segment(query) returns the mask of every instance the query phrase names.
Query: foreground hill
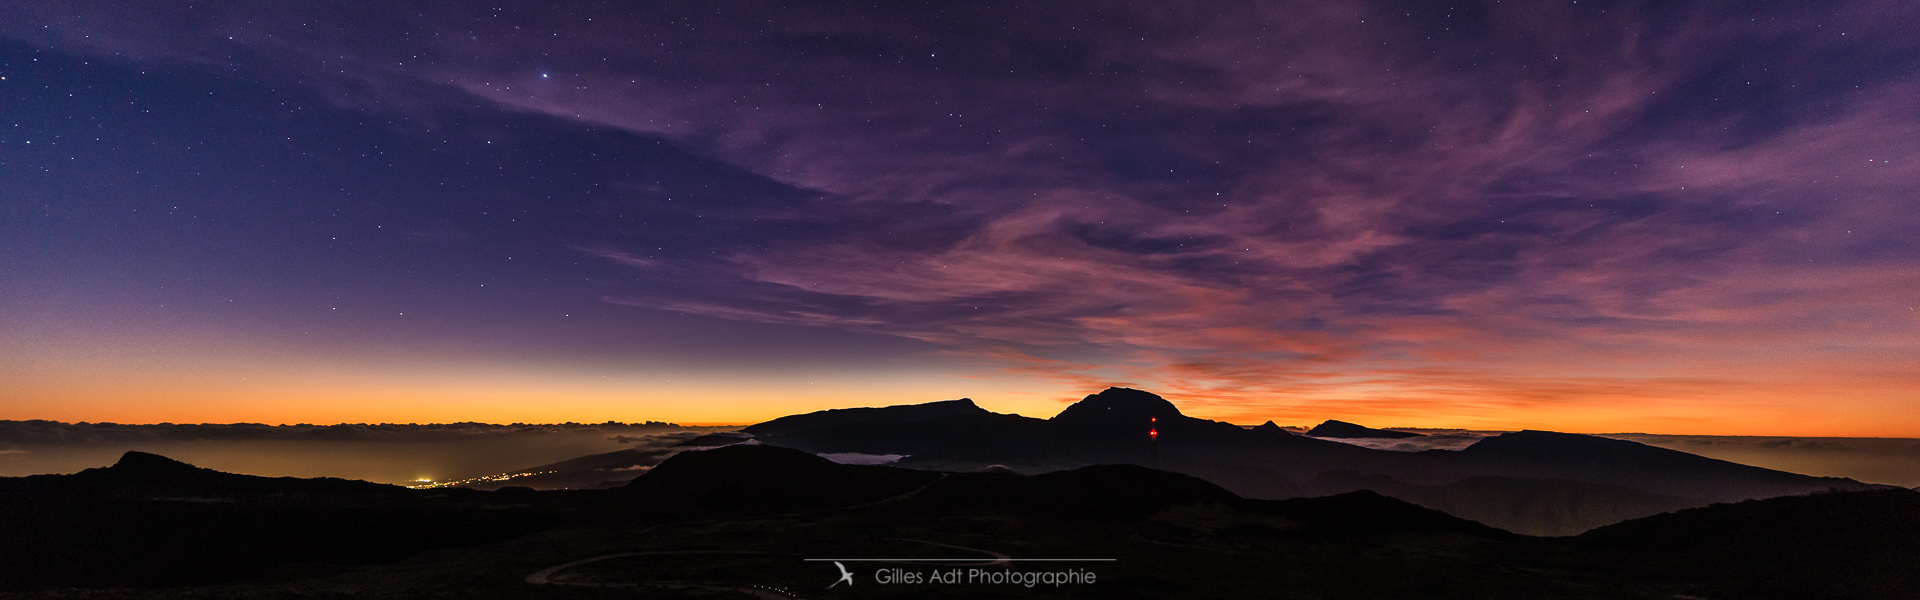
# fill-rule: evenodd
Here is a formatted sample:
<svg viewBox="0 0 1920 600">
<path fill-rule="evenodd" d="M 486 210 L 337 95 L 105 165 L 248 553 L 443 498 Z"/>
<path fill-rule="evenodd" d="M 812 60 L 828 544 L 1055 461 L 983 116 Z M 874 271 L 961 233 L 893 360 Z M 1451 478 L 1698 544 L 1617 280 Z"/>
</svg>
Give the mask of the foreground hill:
<svg viewBox="0 0 1920 600">
<path fill-rule="evenodd" d="M 879 501 L 915 490 L 941 478 L 938 473 L 881 466 L 841 465 L 815 455 L 790 449 L 756 445 L 734 445 L 675 455 L 618 490 L 643 510 L 654 513 L 693 516 L 722 514 L 735 516 L 826 509 Z"/>
<path fill-rule="evenodd" d="M 131 451 L 125 453 L 116 464 L 108 467 L 87 469 L 71 475 L 42 475 L 14 478 L 0 478 L 0 494 L 34 493 L 93 498 L 129 498 L 224 499 L 268 495 L 309 495 L 396 494 L 408 491 L 399 486 L 333 478 L 306 479 L 287 477 L 272 478 L 230 474 L 198 467 L 150 453 Z"/>
<path fill-rule="evenodd" d="M 1814 494 L 1715 505 L 1621 523 L 1591 531 L 1575 540 L 1581 560 L 1604 563 L 1615 572 L 1638 579 L 1681 584 L 1683 588 L 1733 597 L 1762 599 L 1823 598 L 1920 598 L 1920 493 L 1906 488 L 1857 492 Z"/>
<path fill-rule="evenodd" d="M 1516 532 L 1568 536 L 1608 523 L 1704 504 L 1833 490 L 1861 490 L 1881 487 L 1841 478 L 1812 477 L 1733 463 L 1627 441 L 1541 431 L 1523 431 L 1487 438 L 1462 451 L 1397 452 L 1371 449 L 1262 427 L 1248 428 L 1184 416 L 1174 404 L 1143 390 L 1111 388 L 1074 403 L 1049 420 L 998 414 L 956 403 L 833 411 L 794 416 L 747 428 L 763 443 L 810 451 L 908 455 L 897 466 L 942 471 L 976 471 L 997 466 L 1024 473 L 1038 473 L 1096 464 L 1143 464 L 1197 476 L 1246 497 L 1276 499 L 1325 495 L 1368 489 Z M 1335 427 L 1337 433 L 1372 434 L 1348 428 Z"/>
<path fill-rule="evenodd" d="M 586 598 L 643 596 L 653 598 L 939 598 L 1273 598 L 1431 598 L 1920 598 L 1920 574 L 1910 564 L 1920 546 L 1920 492 L 1901 490 L 1826 493 L 1709 506 L 1620 523 L 1571 538 L 1524 537 L 1368 491 L 1281 500 L 1246 499 L 1200 478 L 1133 465 L 1098 465 L 1034 475 L 993 472 L 955 473 L 837 464 L 802 451 L 756 444 L 679 452 L 623 488 L 591 491 L 424 492 L 353 482 L 267 479 L 212 472 L 147 455 L 87 475 L 0 479 L 0 585 L 15 598 Z M 873 564 L 852 559 L 880 557 L 927 558 L 1012 572 L 1074 568 L 1099 574 L 1097 583 L 1033 587 L 963 583 L 906 587 L 879 585 L 877 571 L 916 569 L 915 563 Z M 182 478 L 246 491 L 228 496 L 174 496 Z M 860 576 L 855 587 L 827 588 L 839 574 L 834 566 L 799 559 L 836 556 Z M 1112 562 L 991 566 L 995 558 L 1080 557 Z M 114 490 L 91 500 L 81 489 Z M 106 476 L 128 483 L 97 487 Z"/>
<path fill-rule="evenodd" d="M 0 479 L 0 590 L 50 586 L 170 585 L 221 582 L 255 576 L 282 565 L 317 561 L 341 564 L 364 564 L 394 560 L 420 552 L 498 540 L 535 530 L 553 521 L 549 511 L 530 506 L 498 506 L 485 493 L 468 490 L 417 491 L 390 485 L 339 479 L 268 478 L 224 473 L 141 452 L 129 452 L 115 465 L 72 474 Z"/>
</svg>

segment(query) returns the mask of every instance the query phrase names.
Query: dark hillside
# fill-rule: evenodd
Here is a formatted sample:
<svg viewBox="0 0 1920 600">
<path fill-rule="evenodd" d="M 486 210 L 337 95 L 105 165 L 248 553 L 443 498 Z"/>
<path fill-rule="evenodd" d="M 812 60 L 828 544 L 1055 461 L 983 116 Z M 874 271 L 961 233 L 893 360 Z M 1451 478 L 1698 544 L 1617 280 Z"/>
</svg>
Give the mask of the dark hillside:
<svg viewBox="0 0 1920 600">
<path fill-rule="evenodd" d="M 633 499 L 645 512 L 678 515 L 751 515 L 837 508 L 877 501 L 912 491 L 941 477 L 938 473 L 880 466 L 842 465 L 800 450 L 762 445 L 733 445 L 706 450 L 684 452 L 673 456 L 618 490 Z"/>
<path fill-rule="evenodd" d="M 72 474 L 0 479 L 0 591 L 55 586 L 150 586 L 204 584 L 243 580 L 292 563 L 367 564 L 388 562 L 430 550 L 459 547 L 509 538 L 549 526 L 561 510 L 550 503 L 500 502 L 494 495 L 470 490 L 415 491 L 395 486 L 337 479 L 268 478 L 221 473 L 145 453 L 129 453 L 117 465 Z"/>
<path fill-rule="evenodd" d="M 1583 560 L 1603 564 L 1624 576 L 1653 581 L 1686 583 L 1700 590 L 1721 590 L 1725 597 L 1768 599 L 1823 598 L 1850 599 L 1920 598 L 1920 492 L 1902 489 L 1808 494 L 1715 505 L 1645 518 L 1604 527 L 1575 538 Z"/>
</svg>

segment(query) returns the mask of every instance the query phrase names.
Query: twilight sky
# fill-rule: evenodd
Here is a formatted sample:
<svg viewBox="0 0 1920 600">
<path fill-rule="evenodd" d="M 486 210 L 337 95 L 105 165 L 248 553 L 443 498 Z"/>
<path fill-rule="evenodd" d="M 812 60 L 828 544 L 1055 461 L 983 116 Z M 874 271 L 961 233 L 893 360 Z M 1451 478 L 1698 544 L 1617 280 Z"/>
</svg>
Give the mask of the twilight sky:
<svg viewBox="0 0 1920 600">
<path fill-rule="evenodd" d="M 256 1 L 164 3 L 14 0 L 0 10 L 0 419 L 139 422 L 750 422 L 813 409 L 972 397 L 989 409 L 1041 417 L 1109 384 L 1156 390 L 1193 415 L 1245 423 L 1347 419 L 1374 425 L 1710 434 L 1920 436 L 1920 4 L 1904 2 L 1420 2 L 788 4 L 727 2 L 379 2 L 356 8 Z"/>
</svg>

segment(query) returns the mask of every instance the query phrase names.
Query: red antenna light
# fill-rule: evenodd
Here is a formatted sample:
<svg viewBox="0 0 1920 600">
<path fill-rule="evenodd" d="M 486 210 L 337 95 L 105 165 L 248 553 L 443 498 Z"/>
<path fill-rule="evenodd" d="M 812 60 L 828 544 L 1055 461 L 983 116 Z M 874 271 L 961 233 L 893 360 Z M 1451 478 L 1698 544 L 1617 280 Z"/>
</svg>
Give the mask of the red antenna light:
<svg viewBox="0 0 1920 600">
<path fill-rule="evenodd" d="M 1159 469 L 1159 458 L 1157 438 L 1158 433 L 1157 429 L 1157 425 L 1150 425 L 1149 433 L 1150 441 L 1152 448 L 1152 468 Z M 1157 424 L 1157 416 L 1155 417 L 1150 417 L 1150 423 Z"/>
</svg>

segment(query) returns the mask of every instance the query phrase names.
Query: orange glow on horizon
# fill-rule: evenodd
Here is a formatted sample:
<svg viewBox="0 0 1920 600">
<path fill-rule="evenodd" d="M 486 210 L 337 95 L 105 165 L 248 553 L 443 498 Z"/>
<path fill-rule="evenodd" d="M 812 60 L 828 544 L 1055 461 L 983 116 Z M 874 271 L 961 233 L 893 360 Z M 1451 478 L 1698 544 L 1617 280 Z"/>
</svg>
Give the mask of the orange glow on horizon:
<svg viewBox="0 0 1920 600">
<path fill-rule="evenodd" d="M 520 423 L 667 421 L 687 425 L 747 425 L 787 415 L 837 408 L 910 404 L 969 397 L 988 410 L 1047 419 L 1077 399 L 1113 385 L 1160 393 L 1191 416 L 1248 425 L 1269 421 L 1306 426 L 1331 418 L 1370 426 L 1499 430 L 1540 429 L 1570 432 L 1869 437 L 1920 437 L 1920 412 L 1911 408 L 1920 372 L 1800 358 L 1732 365 L 1703 362 L 1644 370 L 1640 376 L 1544 363 L 1489 363 L 1484 371 L 1376 368 L 1341 373 L 1238 371 L 1234 365 L 1189 368 L 1179 365 L 1118 371 L 1057 361 L 1021 366 L 1016 358 L 998 357 L 1002 365 L 832 372 L 822 369 L 693 372 L 683 369 L 592 370 L 502 362 L 401 360 L 366 357 L 319 356 L 209 343 L 185 350 L 129 343 L 25 344 L 0 340 L 0 388 L 7 391 L 0 419 L 144 423 Z"/>
<path fill-rule="evenodd" d="M 589 383 L 526 374 L 455 377 L 442 376 L 329 378 L 275 377 L 236 383 L 176 378 L 0 379 L 18 400 L 8 403 L 0 418 L 129 423 L 441 423 L 467 421 L 498 423 L 577 423 L 664 421 L 690 426 L 747 425 L 788 415 L 827 409 L 921 403 L 970 396 L 985 409 L 1046 419 L 1082 396 L 1099 391 L 1024 377 L 990 381 L 930 376 L 877 381 L 872 377 L 813 383 L 802 390 L 782 383 L 727 381 L 716 378 L 673 382 L 641 380 Z M 1277 402 L 1240 394 L 1206 395 L 1117 381 L 1113 383 L 1163 394 L 1189 416 L 1249 425 L 1271 420 L 1284 425 L 1311 425 L 1331 418 L 1370 426 L 1504 430 L 1535 429 L 1585 433 L 1639 433 L 1864 437 L 1920 437 L 1920 417 L 1900 410 L 1905 400 L 1892 392 L 1846 402 L 1804 403 L 1794 389 L 1634 396 L 1618 390 L 1550 402 L 1522 397 L 1420 394 L 1413 401 L 1384 390 L 1365 395 L 1294 395 Z M 983 393 L 952 393 L 963 388 Z"/>
</svg>

